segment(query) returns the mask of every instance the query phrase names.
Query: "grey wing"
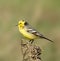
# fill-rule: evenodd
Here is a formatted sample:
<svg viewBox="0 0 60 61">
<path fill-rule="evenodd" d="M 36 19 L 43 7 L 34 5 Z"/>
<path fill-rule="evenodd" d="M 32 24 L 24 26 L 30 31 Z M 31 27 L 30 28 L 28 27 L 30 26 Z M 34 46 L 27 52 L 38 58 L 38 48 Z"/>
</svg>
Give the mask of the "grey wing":
<svg viewBox="0 0 60 61">
<path fill-rule="evenodd" d="M 47 40 L 53 42 L 53 41 L 48 38 L 47 38 L 34 29 L 30 26 L 27 26 L 29 27 L 25 27 L 27 28 L 27 32 L 31 33 L 39 37 Z"/>
<path fill-rule="evenodd" d="M 41 34 L 30 26 L 28 26 L 27 32 L 31 33 L 39 37 L 43 37 L 43 35 Z"/>
</svg>

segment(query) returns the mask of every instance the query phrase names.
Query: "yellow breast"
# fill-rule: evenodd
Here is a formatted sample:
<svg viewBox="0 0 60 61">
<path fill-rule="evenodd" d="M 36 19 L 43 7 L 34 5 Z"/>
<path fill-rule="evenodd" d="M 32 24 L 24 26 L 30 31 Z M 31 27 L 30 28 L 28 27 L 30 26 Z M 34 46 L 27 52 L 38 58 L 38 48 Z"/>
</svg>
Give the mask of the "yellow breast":
<svg viewBox="0 0 60 61">
<path fill-rule="evenodd" d="M 26 37 L 30 39 L 34 39 L 38 37 L 36 36 L 35 35 L 30 33 L 25 30 L 27 29 L 19 29 L 20 33 L 21 33 Z"/>
</svg>

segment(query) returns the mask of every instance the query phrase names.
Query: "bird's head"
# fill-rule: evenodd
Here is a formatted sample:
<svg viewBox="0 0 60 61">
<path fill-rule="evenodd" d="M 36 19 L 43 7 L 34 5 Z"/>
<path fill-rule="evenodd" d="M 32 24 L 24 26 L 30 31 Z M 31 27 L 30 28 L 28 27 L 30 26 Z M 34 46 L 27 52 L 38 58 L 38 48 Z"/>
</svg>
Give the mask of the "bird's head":
<svg viewBox="0 0 60 61">
<path fill-rule="evenodd" d="M 25 20 L 21 20 L 19 21 L 17 26 L 20 28 L 25 28 L 23 27 L 29 24 L 25 21 Z"/>
</svg>

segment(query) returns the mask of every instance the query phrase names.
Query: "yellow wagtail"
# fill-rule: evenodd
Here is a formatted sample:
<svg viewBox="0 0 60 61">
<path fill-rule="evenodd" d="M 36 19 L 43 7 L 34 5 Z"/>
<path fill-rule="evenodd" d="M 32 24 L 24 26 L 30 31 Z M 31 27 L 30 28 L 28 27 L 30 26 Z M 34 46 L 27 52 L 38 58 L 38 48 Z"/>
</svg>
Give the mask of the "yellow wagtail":
<svg viewBox="0 0 60 61">
<path fill-rule="evenodd" d="M 49 41 L 53 42 L 53 41 L 47 38 L 34 29 L 24 20 L 20 20 L 18 23 L 18 25 L 17 25 L 21 34 L 22 34 L 27 38 L 29 39 L 31 43 L 35 40 L 33 39 L 40 38 L 45 39 Z"/>
</svg>

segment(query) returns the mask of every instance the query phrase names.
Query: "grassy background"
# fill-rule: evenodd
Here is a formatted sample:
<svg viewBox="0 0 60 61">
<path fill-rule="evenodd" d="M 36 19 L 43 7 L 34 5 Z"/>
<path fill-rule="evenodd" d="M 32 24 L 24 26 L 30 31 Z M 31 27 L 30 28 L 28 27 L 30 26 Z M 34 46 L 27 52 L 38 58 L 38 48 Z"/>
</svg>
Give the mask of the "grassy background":
<svg viewBox="0 0 60 61">
<path fill-rule="evenodd" d="M 20 19 L 24 19 L 28 21 L 32 26 L 33 24 L 33 28 L 34 27 L 43 34 L 48 37 L 54 41 L 54 43 L 51 43 L 47 41 L 42 39 L 43 40 L 39 39 L 39 41 L 35 41 L 36 45 L 39 45 L 41 47 L 42 51 L 42 56 L 41 54 L 42 61 L 60 61 L 60 0 L 0 0 L 0 61 L 21 61 L 22 59 L 22 55 L 20 49 L 20 42 L 21 36 L 19 32 L 17 27 L 15 26 L 18 22 L 19 17 Z"/>
</svg>

